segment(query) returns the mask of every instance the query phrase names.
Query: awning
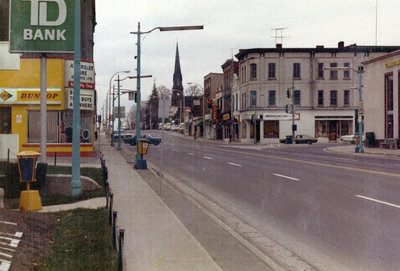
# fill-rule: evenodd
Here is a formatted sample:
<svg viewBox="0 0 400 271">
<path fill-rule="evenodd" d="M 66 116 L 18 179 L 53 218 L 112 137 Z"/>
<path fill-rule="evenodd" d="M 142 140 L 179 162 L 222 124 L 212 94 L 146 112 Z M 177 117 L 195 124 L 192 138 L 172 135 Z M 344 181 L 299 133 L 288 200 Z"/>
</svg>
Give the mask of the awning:
<svg viewBox="0 0 400 271">
<path fill-rule="evenodd" d="M 199 121 L 197 122 L 196 122 L 194 126 L 203 126 L 203 121 Z"/>
</svg>

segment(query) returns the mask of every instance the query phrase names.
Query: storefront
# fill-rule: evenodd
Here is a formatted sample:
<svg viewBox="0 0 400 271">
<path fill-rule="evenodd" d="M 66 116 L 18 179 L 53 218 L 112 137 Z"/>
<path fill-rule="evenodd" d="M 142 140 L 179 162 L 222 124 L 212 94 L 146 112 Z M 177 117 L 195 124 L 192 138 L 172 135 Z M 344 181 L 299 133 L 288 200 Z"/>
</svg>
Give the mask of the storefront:
<svg viewBox="0 0 400 271">
<path fill-rule="evenodd" d="M 264 143 L 277 143 L 280 139 L 292 134 L 292 125 L 295 124 L 296 129 L 295 134 L 305 134 L 319 138 L 319 142 L 337 141 L 340 136 L 354 133 L 354 111 L 350 110 L 339 110 L 334 113 L 327 111 L 320 111 L 305 110 L 294 113 L 294 123 L 292 114 L 284 112 L 272 111 L 274 112 L 258 111 L 254 122 L 254 113 L 242 113 L 240 118 L 241 120 L 241 142 L 246 143 L 253 143 L 257 136 L 257 142 Z"/>
<path fill-rule="evenodd" d="M 40 151 L 40 58 L 20 58 L 20 68 L 15 70 L 0 70 L 0 114 L 1 134 L 10 135 L 18 135 L 18 151 L 31 150 Z M 46 97 L 47 103 L 47 155 L 72 156 L 72 90 L 70 82 L 70 72 L 71 60 L 59 59 L 47 59 L 47 93 Z M 89 87 L 93 89 L 81 89 L 81 118 L 80 122 L 81 130 L 81 156 L 91 156 L 93 152 L 93 135 L 95 119 L 95 105 L 94 72 L 93 63 L 82 63 L 81 70 L 82 87 Z M 91 78 L 89 84 L 83 77 Z M 86 68 L 91 72 L 85 72 Z"/>
</svg>

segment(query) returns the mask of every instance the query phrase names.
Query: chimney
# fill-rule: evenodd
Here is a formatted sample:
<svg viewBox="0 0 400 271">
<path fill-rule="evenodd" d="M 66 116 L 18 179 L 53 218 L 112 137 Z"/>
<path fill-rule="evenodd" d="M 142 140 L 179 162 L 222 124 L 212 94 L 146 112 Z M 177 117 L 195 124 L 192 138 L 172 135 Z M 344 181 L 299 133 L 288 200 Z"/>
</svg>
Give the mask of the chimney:
<svg viewBox="0 0 400 271">
<path fill-rule="evenodd" d="M 276 46 L 277 49 L 282 49 L 282 44 L 281 43 L 277 43 Z"/>
<path fill-rule="evenodd" d="M 338 47 L 339 49 L 343 49 L 344 47 L 344 43 L 345 42 L 342 41 L 338 42 Z"/>
</svg>

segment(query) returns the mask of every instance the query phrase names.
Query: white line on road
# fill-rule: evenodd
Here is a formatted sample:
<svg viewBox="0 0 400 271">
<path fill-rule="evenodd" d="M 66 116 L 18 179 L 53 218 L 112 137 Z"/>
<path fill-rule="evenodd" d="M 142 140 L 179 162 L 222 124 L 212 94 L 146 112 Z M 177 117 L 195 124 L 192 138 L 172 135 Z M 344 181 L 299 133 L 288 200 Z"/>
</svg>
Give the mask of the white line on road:
<svg viewBox="0 0 400 271">
<path fill-rule="evenodd" d="M 355 195 L 355 197 L 356 197 L 364 199 L 375 202 L 379 203 L 393 207 L 398 208 L 400 209 L 400 206 L 398 205 L 393 204 L 388 202 L 382 201 L 375 199 L 360 195 Z"/>
<path fill-rule="evenodd" d="M 213 158 L 205 156 L 203 158 L 210 160 L 214 159 Z"/>
<path fill-rule="evenodd" d="M 241 167 L 241 165 L 240 164 L 232 163 L 234 162 L 230 162 L 227 164 L 234 166 Z"/>
<path fill-rule="evenodd" d="M 287 179 L 296 181 L 300 181 L 301 180 L 293 177 L 291 177 L 275 173 L 273 175 L 277 176 L 278 177 L 286 178 Z"/>
<path fill-rule="evenodd" d="M 196 154 L 190 153 L 187 154 L 193 156 Z"/>
<path fill-rule="evenodd" d="M 1 221 L 0 222 L 0 223 L 4 224 L 13 225 L 17 226 L 18 224 L 13 222 Z"/>
</svg>

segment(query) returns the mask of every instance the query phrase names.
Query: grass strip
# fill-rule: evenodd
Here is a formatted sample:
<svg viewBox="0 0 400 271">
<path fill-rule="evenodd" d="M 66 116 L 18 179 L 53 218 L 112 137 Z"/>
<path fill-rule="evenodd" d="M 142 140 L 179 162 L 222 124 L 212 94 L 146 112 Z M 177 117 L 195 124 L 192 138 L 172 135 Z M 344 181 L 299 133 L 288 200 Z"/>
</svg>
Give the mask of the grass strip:
<svg viewBox="0 0 400 271">
<path fill-rule="evenodd" d="M 39 263 L 34 269 L 35 271 L 54 270 L 60 271 L 75 270 L 117 270 L 118 266 L 118 252 L 112 248 L 112 229 L 109 225 L 108 220 L 108 211 L 105 207 L 96 210 L 86 209 L 79 209 L 56 213 L 57 220 L 57 224 L 54 236 L 54 242 L 51 246 L 46 254 L 40 258 Z"/>
</svg>

